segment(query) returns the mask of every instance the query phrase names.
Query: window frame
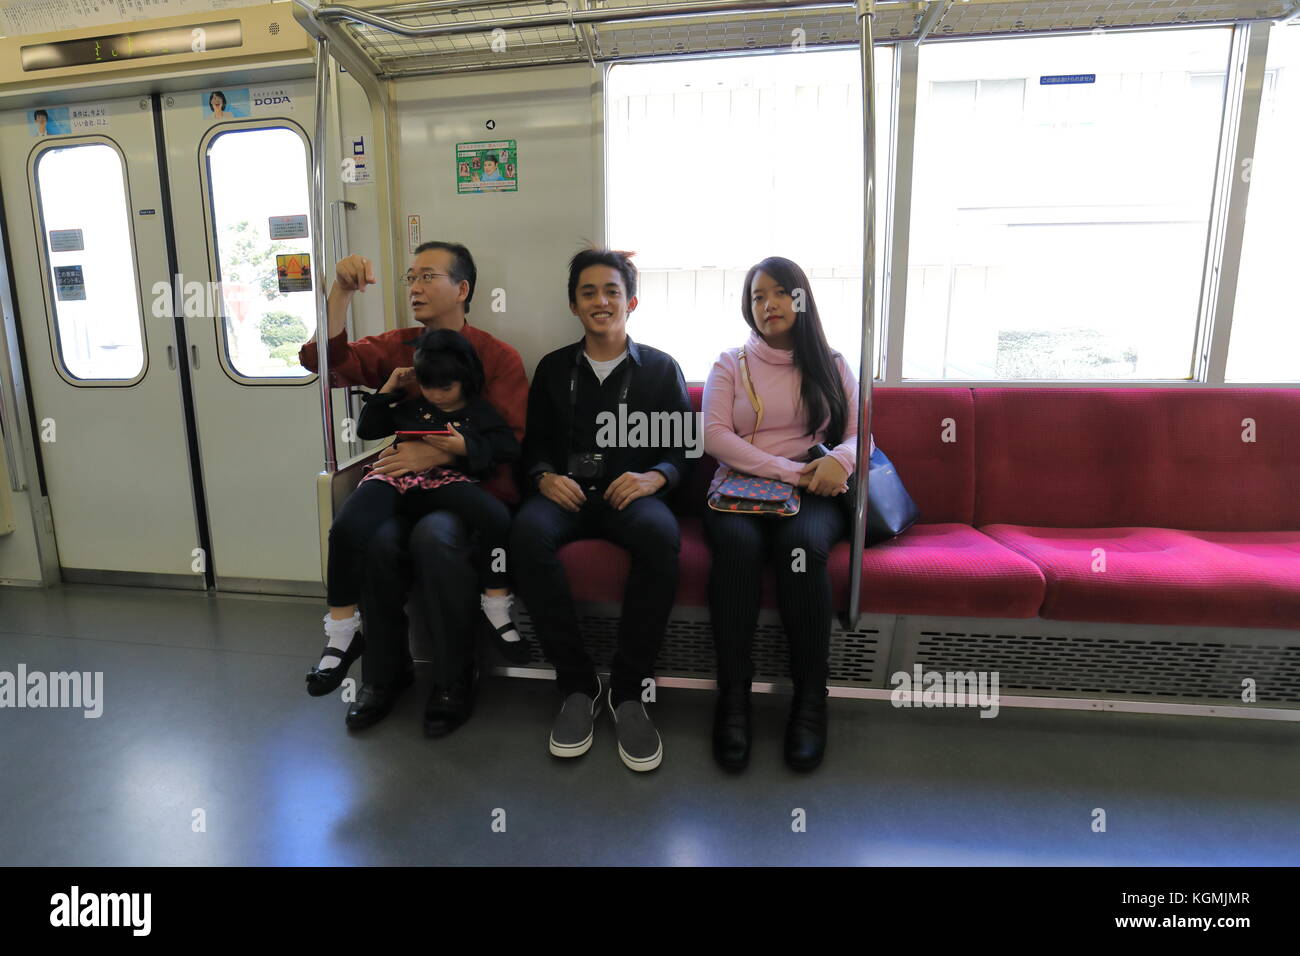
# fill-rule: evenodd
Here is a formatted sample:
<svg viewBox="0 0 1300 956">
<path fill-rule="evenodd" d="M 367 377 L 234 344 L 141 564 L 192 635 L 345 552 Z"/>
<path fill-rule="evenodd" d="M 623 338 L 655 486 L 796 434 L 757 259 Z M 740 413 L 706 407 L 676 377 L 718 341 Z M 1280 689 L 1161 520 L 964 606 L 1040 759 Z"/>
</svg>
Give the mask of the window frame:
<svg viewBox="0 0 1300 956">
<path fill-rule="evenodd" d="M 209 168 L 211 145 L 224 135 L 253 130 L 284 129 L 296 134 L 303 143 L 309 208 L 312 201 L 313 167 L 312 143 L 304 128 L 293 120 L 283 117 L 263 119 L 246 119 L 220 123 L 207 130 L 199 141 L 197 149 L 200 194 L 203 206 L 205 241 L 211 282 L 222 282 L 218 250 L 218 240 L 215 230 L 215 208 Z M 236 369 L 230 358 L 225 314 L 210 317 L 219 363 L 226 376 L 237 385 L 252 387 L 267 386 L 292 387 L 312 386 L 318 381 L 318 373 L 313 372 L 300 376 L 248 376 Z M 313 268 L 313 282 L 318 271 Z"/>
<path fill-rule="evenodd" d="M 877 41 L 875 47 L 894 47 L 893 116 L 877 116 L 877 149 L 886 143 L 890 153 L 890 190 L 882 192 L 877 185 L 876 202 L 885 204 L 884 229 L 877 234 L 877 255 L 883 258 L 883 284 L 876 290 L 881 318 L 872 335 L 881 348 L 874 369 L 873 386 L 927 388 L 1297 388 L 1297 382 L 1225 381 L 1225 376 L 1250 185 L 1234 174 L 1241 157 L 1253 155 L 1265 84 L 1249 78 L 1265 71 L 1271 30 L 1286 28 L 1263 20 L 1145 27 L 1108 27 L 1105 31 L 1159 34 L 1173 30 L 1233 30 L 1229 55 L 1224 65 L 1226 90 L 1219 125 L 1218 156 L 1210 204 L 1207 238 L 1189 376 L 1185 379 L 926 379 L 902 377 L 902 350 L 905 332 L 912 193 L 926 184 L 914 182 L 919 64 L 920 52 L 913 40 Z M 602 133 L 598 147 L 600 222 L 608 240 L 609 177 L 608 137 Z M 609 63 L 602 72 L 599 95 L 604 101 L 600 113 L 608 130 L 610 98 L 605 93 Z M 925 43 L 979 43 L 991 37 L 927 37 Z M 1061 30 L 1051 36 L 1093 33 L 1094 29 Z M 853 49 L 853 44 L 827 44 L 816 49 Z M 656 56 L 618 61 L 622 63 L 652 62 Z"/>
<path fill-rule="evenodd" d="M 147 328 L 145 324 L 142 282 L 133 212 L 135 208 L 125 153 L 118 142 L 104 133 L 79 136 L 62 136 L 38 143 L 28 157 L 28 181 L 38 257 L 42 274 L 42 290 L 46 304 L 45 313 L 54 370 L 69 385 L 79 388 L 130 388 L 142 382 L 150 370 L 150 353 Z M 139 373 L 130 379 L 106 379 L 84 378 L 74 375 L 64 360 L 62 339 L 57 314 L 58 304 L 47 247 L 48 243 L 45 215 L 40 193 L 39 168 L 41 159 L 51 151 L 82 147 L 90 145 L 103 145 L 112 149 L 119 161 L 125 204 L 127 228 L 134 280 L 138 326 L 142 360 Z"/>
</svg>

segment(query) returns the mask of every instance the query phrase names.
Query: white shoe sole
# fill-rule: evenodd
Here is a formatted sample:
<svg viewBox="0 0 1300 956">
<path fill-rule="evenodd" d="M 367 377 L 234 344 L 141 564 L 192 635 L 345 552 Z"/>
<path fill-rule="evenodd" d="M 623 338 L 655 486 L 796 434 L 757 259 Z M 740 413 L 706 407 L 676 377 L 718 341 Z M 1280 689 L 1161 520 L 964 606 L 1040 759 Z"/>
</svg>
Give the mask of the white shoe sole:
<svg viewBox="0 0 1300 956">
<path fill-rule="evenodd" d="M 660 738 L 655 754 L 647 758 L 635 758 L 629 755 L 623 748 L 620 741 L 618 748 L 620 757 L 626 766 L 633 771 L 642 772 L 654 770 L 661 764 L 663 752 L 662 742 Z M 606 691 L 606 702 L 617 732 L 617 719 L 612 702 L 612 691 Z"/>
<path fill-rule="evenodd" d="M 639 760 L 632 757 L 626 753 L 620 744 L 618 749 L 621 759 L 628 768 L 634 771 L 643 772 L 654 770 L 661 764 L 663 751 L 661 742 L 655 754 L 651 757 Z"/>
<path fill-rule="evenodd" d="M 557 743 L 552 735 L 549 741 L 549 751 L 553 756 L 565 758 L 577 757 L 586 753 L 592 745 L 594 737 L 594 731 L 589 734 L 585 740 L 577 744 L 567 745 Z"/>
</svg>

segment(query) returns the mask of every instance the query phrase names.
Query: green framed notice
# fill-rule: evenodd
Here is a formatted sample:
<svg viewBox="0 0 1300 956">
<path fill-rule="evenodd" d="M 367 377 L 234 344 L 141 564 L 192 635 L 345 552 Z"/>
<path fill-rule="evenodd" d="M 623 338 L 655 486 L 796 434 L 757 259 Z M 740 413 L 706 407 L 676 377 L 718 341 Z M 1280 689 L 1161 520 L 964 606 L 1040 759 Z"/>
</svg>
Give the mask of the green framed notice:
<svg viewBox="0 0 1300 956">
<path fill-rule="evenodd" d="M 457 194 L 518 191 L 518 157 L 515 139 L 506 140 L 457 143 L 455 154 Z"/>
</svg>

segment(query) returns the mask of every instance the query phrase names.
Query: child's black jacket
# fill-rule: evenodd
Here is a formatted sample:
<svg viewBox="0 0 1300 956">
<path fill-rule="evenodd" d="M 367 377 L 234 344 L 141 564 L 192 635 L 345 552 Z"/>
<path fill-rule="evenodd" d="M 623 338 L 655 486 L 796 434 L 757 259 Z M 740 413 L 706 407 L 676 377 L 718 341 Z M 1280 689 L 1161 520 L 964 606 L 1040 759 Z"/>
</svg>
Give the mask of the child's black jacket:
<svg viewBox="0 0 1300 956">
<path fill-rule="evenodd" d="M 375 440 L 393 435 L 397 430 L 440 429 L 451 423 L 465 438 L 467 456 L 458 459 L 454 467 L 473 477 L 487 477 L 496 464 L 516 461 L 520 454 L 520 446 L 511 429 L 487 401 L 481 398 L 475 399 L 462 408 L 450 413 L 444 412 L 421 396 L 409 397 L 402 392 L 368 394 L 357 423 L 357 436 L 365 440 Z"/>
</svg>

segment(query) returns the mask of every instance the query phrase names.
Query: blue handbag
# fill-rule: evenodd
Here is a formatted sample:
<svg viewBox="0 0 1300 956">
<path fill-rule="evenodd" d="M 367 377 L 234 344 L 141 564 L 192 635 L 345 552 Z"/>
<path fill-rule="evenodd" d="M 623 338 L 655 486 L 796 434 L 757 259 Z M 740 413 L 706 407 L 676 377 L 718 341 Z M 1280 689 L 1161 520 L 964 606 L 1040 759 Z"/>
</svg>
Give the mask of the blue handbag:
<svg viewBox="0 0 1300 956">
<path fill-rule="evenodd" d="M 869 468 L 866 544 L 870 545 L 891 539 L 906 531 L 919 518 L 919 510 L 903 484 L 894 464 L 877 445 L 872 451 Z M 855 518 L 856 478 L 856 474 L 847 481 L 847 491 L 837 496 L 852 529 Z M 810 460 L 822 457 L 829 451 L 823 443 L 809 450 Z"/>
</svg>

